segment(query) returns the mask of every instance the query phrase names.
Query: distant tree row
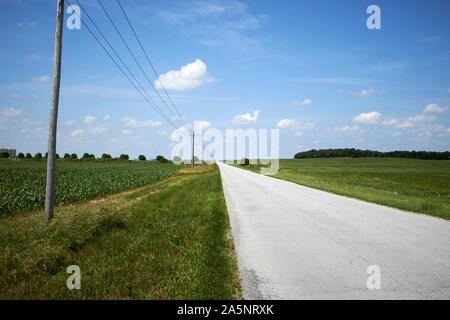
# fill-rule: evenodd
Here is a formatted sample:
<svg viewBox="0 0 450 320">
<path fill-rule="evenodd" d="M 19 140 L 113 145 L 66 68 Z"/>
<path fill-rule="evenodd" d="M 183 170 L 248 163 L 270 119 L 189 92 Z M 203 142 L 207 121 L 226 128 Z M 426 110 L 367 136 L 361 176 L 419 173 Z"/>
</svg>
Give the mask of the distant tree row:
<svg viewBox="0 0 450 320">
<path fill-rule="evenodd" d="M 30 153 L 23 154 L 25 153 L 20 152 L 17 157 L 20 159 L 43 159 L 42 153 L 36 153 L 34 156 Z M 66 160 L 74 160 L 78 159 L 78 155 L 75 153 L 70 154 L 66 152 L 63 157 Z M 86 160 L 93 160 L 97 159 L 94 154 L 84 153 L 81 159 Z M 156 156 L 156 160 L 162 163 L 170 162 L 166 158 L 161 155 Z M 109 154 L 103 153 L 101 157 L 102 160 L 115 159 Z M 114 158 L 116 159 L 125 160 L 129 160 L 129 155 L 125 154 L 121 154 L 118 158 Z M 0 158 L 9 158 L 9 153 L 5 152 L 0 153 Z M 142 154 L 137 157 L 141 161 L 145 161 L 148 159 Z M 59 154 L 56 154 L 56 158 L 59 159 L 60 158 Z M 45 158 L 48 158 L 48 153 L 45 153 Z"/>
<path fill-rule="evenodd" d="M 347 148 L 345 149 L 321 149 L 317 150 L 313 149 L 308 151 L 302 152 L 295 154 L 294 159 L 310 158 L 322 158 L 345 157 L 352 157 L 356 158 L 363 157 L 381 157 L 404 158 L 420 159 L 429 160 L 450 160 L 450 152 L 440 152 L 418 151 L 399 151 L 383 152 L 368 150 L 363 150 L 351 148 Z"/>
</svg>

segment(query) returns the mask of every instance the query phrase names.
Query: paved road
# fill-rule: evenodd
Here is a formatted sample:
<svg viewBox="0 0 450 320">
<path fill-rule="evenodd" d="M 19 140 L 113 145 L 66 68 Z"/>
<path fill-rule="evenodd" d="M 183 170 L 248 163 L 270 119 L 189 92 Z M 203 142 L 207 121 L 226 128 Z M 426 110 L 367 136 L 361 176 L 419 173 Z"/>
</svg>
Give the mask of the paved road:
<svg viewBox="0 0 450 320">
<path fill-rule="evenodd" d="M 450 222 L 429 216 L 410 213 L 324 192 L 219 163 L 235 246 L 246 299 L 437 299 L 450 298 Z M 370 286 L 376 286 L 377 272 L 368 274 L 366 269 L 373 264 L 379 266 L 381 289 L 368 290 L 366 281 L 370 275 Z"/>
</svg>

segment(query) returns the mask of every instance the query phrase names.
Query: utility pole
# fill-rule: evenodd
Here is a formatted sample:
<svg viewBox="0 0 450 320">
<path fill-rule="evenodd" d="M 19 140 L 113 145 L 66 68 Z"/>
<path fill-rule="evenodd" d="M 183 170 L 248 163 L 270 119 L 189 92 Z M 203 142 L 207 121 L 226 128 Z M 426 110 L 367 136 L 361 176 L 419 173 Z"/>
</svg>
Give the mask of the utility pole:
<svg viewBox="0 0 450 320">
<path fill-rule="evenodd" d="M 195 133 L 193 129 L 192 136 L 192 168 L 194 168 L 194 149 Z"/>
<path fill-rule="evenodd" d="M 58 0 L 57 5 L 57 11 L 55 35 L 54 58 L 52 88 L 52 96 L 50 114 L 48 148 L 47 171 L 46 189 L 45 210 L 45 221 L 48 222 L 53 218 L 53 214 L 55 198 L 55 176 L 56 154 L 57 117 L 58 115 L 59 95 L 60 87 L 62 42 L 64 11 L 64 0 Z"/>
</svg>

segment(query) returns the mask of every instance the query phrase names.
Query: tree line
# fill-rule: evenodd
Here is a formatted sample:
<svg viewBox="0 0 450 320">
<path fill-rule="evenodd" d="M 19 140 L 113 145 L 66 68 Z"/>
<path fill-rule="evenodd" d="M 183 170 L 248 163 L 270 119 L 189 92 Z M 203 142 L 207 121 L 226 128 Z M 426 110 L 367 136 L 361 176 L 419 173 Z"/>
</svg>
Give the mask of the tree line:
<svg viewBox="0 0 450 320">
<path fill-rule="evenodd" d="M 66 153 L 62 156 L 64 160 L 79 160 L 77 159 L 86 160 L 129 160 L 129 154 L 122 154 L 118 157 L 114 158 L 109 154 L 103 153 L 101 157 L 97 158 L 94 154 L 84 153 L 80 159 L 76 153 L 68 154 L 70 153 Z M 16 158 L 23 159 L 36 159 L 38 160 L 49 157 L 47 152 L 44 156 L 39 152 L 34 155 L 30 153 L 23 154 L 25 153 L 19 152 Z M 163 155 L 157 155 L 156 160 L 162 163 L 167 163 L 168 161 Z M 5 152 L 0 153 L 0 158 L 9 158 L 9 153 Z M 138 160 L 143 161 L 147 160 L 146 156 L 142 154 L 138 156 Z M 57 153 L 55 158 L 59 159 L 62 157 Z"/>
<path fill-rule="evenodd" d="M 364 157 L 382 157 L 403 158 L 407 158 L 429 160 L 450 160 L 450 151 L 442 152 L 420 151 L 396 151 L 384 152 L 369 150 L 364 150 L 352 148 L 346 148 L 344 149 L 318 149 L 320 150 L 313 149 L 308 151 L 300 152 L 295 154 L 294 159 L 315 158 L 351 157 L 355 158 Z"/>
</svg>

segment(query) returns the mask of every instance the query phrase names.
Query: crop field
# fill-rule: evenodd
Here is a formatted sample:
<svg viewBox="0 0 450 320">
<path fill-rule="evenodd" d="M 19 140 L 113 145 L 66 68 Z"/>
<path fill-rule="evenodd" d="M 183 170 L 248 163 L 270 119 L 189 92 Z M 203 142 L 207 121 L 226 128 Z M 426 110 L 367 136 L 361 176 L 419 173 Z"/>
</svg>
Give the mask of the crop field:
<svg viewBox="0 0 450 320">
<path fill-rule="evenodd" d="M 44 223 L 42 211 L 37 210 L 27 214 L 5 217 L 0 222 L 0 299 L 240 299 L 242 295 L 236 259 L 234 255 L 233 243 L 229 236 L 230 229 L 219 170 L 216 166 L 201 166 L 193 170 L 185 168 L 170 177 L 153 184 L 129 191 L 107 196 L 98 200 L 55 207 L 55 218 L 48 224 Z M 69 265 L 78 265 L 81 271 L 81 290 L 69 290 L 66 285 L 68 275 L 66 271 Z M 159 165 L 142 165 L 143 168 L 163 168 Z M 141 168 L 138 164 L 124 167 Z"/>
<path fill-rule="evenodd" d="M 118 161 L 103 162 L 89 161 L 66 161 L 62 160 L 57 162 L 56 171 L 56 204 L 69 203 L 83 201 L 139 187 L 153 183 L 169 176 L 176 172 L 180 167 L 169 163 Z M 2 179 L 0 186 L 0 217 L 16 214 L 21 211 L 43 208 L 45 200 L 46 168 L 46 162 L 44 159 L 39 161 L 31 160 L 0 160 L 0 175 Z"/>
<path fill-rule="evenodd" d="M 280 159 L 280 169 L 274 177 L 338 194 L 409 211 L 428 214 L 450 220 L 450 161 L 444 160 L 425 160 L 390 158 L 323 158 L 319 159 Z M 259 173 L 259 165 L 236 166 L 248 169 Z"/>
</svg>

